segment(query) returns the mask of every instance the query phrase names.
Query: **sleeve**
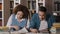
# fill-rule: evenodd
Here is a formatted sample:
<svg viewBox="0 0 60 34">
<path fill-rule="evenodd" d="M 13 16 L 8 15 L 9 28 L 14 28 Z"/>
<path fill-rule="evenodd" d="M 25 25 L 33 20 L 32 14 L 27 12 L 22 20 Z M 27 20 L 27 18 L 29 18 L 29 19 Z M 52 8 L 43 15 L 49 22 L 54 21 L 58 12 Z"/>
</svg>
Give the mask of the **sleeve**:
<svg viewBox="0 0 60 34">
<path fill-rule="evenodd" d="M 34 28 L 35 26 L 35 16 L 37 15 L 34 14 L 31 19 L 30 22 L 29 28 Z"/>
<path fill-rule="evenodd" d="M 27 23 L 27 19 L 25 19 L 20 23 L 23 23 L 19 25 L 19 29 L 23 29 L 22 28 L 26 27 Z"/>
<path fill-rule="evenodd" d="M 52 15 L 50 18 L 50 19 L 52 26 L 55 21 L 56 23 L 55 17 Z"/>
<path fill-rule="evenodd" d="M 53 25 L 54 22 L 55 24 L 55 20 L 56 21 L 54 16 L 52 15 L 49 20 L 50 24 L 49 22 L 49 27 L 50 29 Z"/>
<path fill-rule="evenodd" d="M 8 27 L 11 26 L 12 23 L 12 19 L 14 14 L 12 14 L 9 18 L 6 26 Z"/>
</svg>

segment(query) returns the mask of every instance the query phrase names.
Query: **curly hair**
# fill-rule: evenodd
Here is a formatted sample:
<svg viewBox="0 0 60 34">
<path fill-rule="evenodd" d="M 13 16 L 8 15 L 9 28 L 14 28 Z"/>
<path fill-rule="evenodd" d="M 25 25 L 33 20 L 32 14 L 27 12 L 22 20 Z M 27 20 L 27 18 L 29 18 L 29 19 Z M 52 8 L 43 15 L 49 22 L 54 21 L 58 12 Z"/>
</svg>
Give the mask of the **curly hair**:
<svg viewBox="0 0 60 34">
<path fill-rule="evenodd" d="M 28 8 L 27 7 L 20 4 L 18 5 L 13 9 L 13 13 L 16 15 L 18 11 L 22 11 L 24 15 L 23 16 L 22 18 L 28 18 L 29 12 Z"/>
</svg>

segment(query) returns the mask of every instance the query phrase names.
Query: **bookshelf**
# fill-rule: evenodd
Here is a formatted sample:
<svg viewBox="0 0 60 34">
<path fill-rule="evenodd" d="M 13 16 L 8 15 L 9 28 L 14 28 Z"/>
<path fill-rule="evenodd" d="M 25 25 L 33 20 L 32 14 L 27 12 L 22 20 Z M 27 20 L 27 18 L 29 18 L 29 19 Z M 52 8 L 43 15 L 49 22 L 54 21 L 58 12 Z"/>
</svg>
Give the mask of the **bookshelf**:
<svg viewBox="0 0 60 34">
<path fill-rule="evenodd" d="M 30 12 L 30 18 L 33 14 L 31 13 L 34 12 L 35 14 L 35 12 L 38 13 L 38 10 L 40 6 L 45 6 L 45 0 L 28 0 L 28 8 Z M 33 10 L 34 10 L 35 11 L 33 11 Z"/>
<path fill-rule="evenodd" d="M 0 26 L 2 26 L 3 22 L 2 23 L 3 15 L 2 17 L 3 7 L 3 0 L 0 0 Z"/>
<path fill-rule="evenodd" d="M 12 14 L 13 8 L 17 6 L 19 3 L 20 5 L 20 0 L 10 0 L 10 9 L 11 13 L 9 14 Z"/>
<path fill-rule="evenodd" d="M 47 0 L 36 0 L 36 13 L 38 13 L 38 9 L 40 8 L 37 7 L 44 6 L 45 6 L 45 1 Z"/>
<path fill-rule="evenodd" d="M 14 0 L 10 0 L 10 12 L 11 10 L 10 14 L 12 14 L 13 9 L 14 5 Z"/>
<path fill-rule="evenodd" d="M 14 0 L 14 7 L 16 7 L 19 3 L 20 5 L 20 0 Z"/>
</svg>

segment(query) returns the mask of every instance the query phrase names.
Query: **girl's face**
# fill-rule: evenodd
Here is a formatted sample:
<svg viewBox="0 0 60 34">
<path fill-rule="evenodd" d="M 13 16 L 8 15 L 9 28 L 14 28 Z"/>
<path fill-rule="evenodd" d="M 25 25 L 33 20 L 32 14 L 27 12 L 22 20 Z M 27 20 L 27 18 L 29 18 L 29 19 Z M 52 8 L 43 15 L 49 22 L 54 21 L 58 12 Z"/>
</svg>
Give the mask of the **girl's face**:
<svg viewBox="0 0 60 34">
<path fill-rule="evenodd" d="M 22 11 L 18 11 L 17 14 L 16 14 L 18 19 L 21 19 L 23 16 L 23 12 Z"/>
</svg>

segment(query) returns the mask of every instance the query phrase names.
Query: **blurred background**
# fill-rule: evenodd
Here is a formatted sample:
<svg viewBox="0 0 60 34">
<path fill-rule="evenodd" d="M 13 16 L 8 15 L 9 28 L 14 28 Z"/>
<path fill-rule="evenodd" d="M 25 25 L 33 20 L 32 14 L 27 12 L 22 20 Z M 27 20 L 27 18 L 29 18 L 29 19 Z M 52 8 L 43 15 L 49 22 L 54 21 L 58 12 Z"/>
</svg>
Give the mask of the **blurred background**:
<svg viewBox="0 0 60 34">
<path fill-rule="evenodd" d="M 56 20 L 56 23 L 60 23 L 60 0 L 0 0 L 0 26 L 5 26 L 7 22 L 10 15 L 12 14 L 13 8 L 19 4 L 21 4 L 25 6 L 29 9 L 30 15 L 30 19 L 32 17 L 34 13 L 38 13 L 38 9 L 40 9 L 37 7 L 41 6 L 45 6 L 47 9 L 47 13 L 49 13 L 55 16 Z"/>
</svg>

